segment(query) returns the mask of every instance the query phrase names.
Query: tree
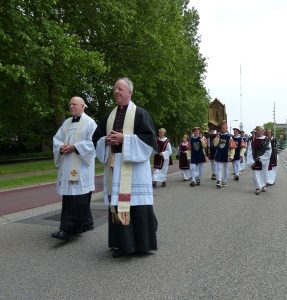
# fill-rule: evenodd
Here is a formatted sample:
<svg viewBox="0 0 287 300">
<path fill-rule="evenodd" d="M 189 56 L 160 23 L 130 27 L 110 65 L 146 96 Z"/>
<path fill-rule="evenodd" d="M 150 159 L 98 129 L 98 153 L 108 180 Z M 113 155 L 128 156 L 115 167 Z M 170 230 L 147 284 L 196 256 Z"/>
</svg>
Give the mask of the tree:
<svg viewBox="0 0 287 300">
<path fill-rule="evenodd" d="M 75 94 L 83 95 L 93 90 L 90 80 L 91 74 L 104 73 L 105 69 L 103 59 L 100 53 L 96 51 L 86 51 L 81 48 L 79 37 L 70 33 L 68 24 L 61 23 L 58 11 L 55 7 L 56 1 L 27 1 L 14 0 L 5 2 L 1 10 L 0 26 L 1 30 L 1 61 L 0 70 L 2 79 L 1 86 L 1 95 L 0 100 L 3 107 L 9 105 L 10 109 L 4 112 L 0 111 L 1 123 L 0 130 L 1 144 L 11 144 L 11 139 L 24 146 L 22 150 L 29 150 L 42 144 L 46 144 L 46 140 L 50 140 L 56 129 L 63 120 L 68 98 Z"/>
<path fill-rule="evenodd" d="M 0 70 L 1 76 L 1 105 L 9 104 L 11 108 L 8 112 L 0 112 L 0 144 L 11 145 L 11 141 L 22 145 L 24 151 L 47 144 L 64 117 L 68 100 L 73 95 L 80 95 L 89 102 L 89 109 L 93 117 L 98 121 L 114 104 L 112 92 L 112 86 L 116 79 L 123 76 L 130 77 L 135 84 L 134 99 L 137 104 L 146 108 L 151 114 L 157 127 L 165 127 L 170 137 L 176 140 L 184 133 L 189 132 L 192 127 L 202 125 L 207 122 L 207 113 L 209 97 L 204 86 L 204 78 L 206 63 L 199 50 L 200 40 L 197 33 L 199 21 L 199 16 L 196 10 L 187 8 L 188 1 L 180 0 L 72 0 L 68 1 L 62 0 L 32 1 L 12 0 L 7 2 L 1 7 L 0 28 L 1 42 L 0 46 L 1 60 Z"/>
</svg>

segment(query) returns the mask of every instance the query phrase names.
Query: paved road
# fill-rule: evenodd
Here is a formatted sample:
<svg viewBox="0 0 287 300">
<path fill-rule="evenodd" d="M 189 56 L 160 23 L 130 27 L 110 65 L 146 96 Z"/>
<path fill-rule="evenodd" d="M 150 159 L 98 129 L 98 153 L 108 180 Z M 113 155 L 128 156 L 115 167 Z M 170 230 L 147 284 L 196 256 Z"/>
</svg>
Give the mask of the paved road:
<svg viewBox="0 0 287 300">
<path fill-rule="evenodd" d="M 138 299 L 177 299 L 184 300 L 197 299 L 228 300 L 233 299 L 252 300 L 287 299 L 287 231 L 287 202 L 286 169 L 281 163 L 278 168 L 278 178 L 275 186 L 259 196 L 255 195 L 250 171 L 242 175 L 239 182 L 230 180 L 227 187 L 217 190 L 214 181 L 210 180 L 209 165 L 206 165 L 204 178 L 201 186 L 192 188 L 185 182 L 180 182 L 180 173 L 169 174 L 167 187 L 155 189 L 155 211 L 159 222 L 158 237 L 158 251 L 148 256 L 113 259 L 107 247 L 107 224 L 106 210 L 99 201 L 93 203 L 96 226 L 95 230 L 79 236 L 71 243 L 63 244 L 52 239 L 50 235 L 58 226 L 59 210 L 14 222 L 7 222 L 0 225 L 1 254 L 0 259 L 0 299 L 30 299 L 98 299 L 102 300 L 119 299 L 133 300 Z"/>
</svg>

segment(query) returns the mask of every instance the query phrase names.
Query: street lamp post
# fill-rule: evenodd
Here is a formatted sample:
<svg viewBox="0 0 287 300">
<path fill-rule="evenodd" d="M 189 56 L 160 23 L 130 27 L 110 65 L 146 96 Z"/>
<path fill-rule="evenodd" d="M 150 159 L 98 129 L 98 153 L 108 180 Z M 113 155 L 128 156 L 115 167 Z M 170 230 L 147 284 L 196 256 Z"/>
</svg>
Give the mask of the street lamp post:
<svg viewBox="0 0 287 300">
<path fill-rule="evenodd" d="M 234 119 L 236 120 L 231 120 L 230 123 L 230 132 L 232 128 L 231 125 L 232 127 L 232 122 L 236 122 L 234 121 L 238 122 L 238 120 Z"/>
</svg>

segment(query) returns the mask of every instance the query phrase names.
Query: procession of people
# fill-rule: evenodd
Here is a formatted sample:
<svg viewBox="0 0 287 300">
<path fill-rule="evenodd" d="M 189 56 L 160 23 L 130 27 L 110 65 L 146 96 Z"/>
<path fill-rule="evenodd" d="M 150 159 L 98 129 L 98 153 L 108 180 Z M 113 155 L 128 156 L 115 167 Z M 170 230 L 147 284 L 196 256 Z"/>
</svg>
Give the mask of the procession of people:
<svg viewBox="0 0 287 300">
<path fill-rule="evenodd" d="M 168 169 L 172 163 L 173 149 L 171 140 L 166 136 L 167 132 L 163 127 L 159 128 L 157 137 L 154 122 L 146 110 L 138 106 L 132 101 L 133 89 L 133 83 L 128 77 L 118 78 L 114 85 L 114 90 L 115 107 L 97 123 L 85 113 L 86 104 L 84 100 L 77 96 L 72 97 L 69 103 L 70 116 L 59 129 L 53 139 L 53 150 L 55 162 L 58 172 L 57 191 L 62 197 L 62 209 L 59 230 L 51 235 L 53 238 L 67 242 L 75 235 L 94 229 L 93 217 L 90 206 L 92 193 L 95 188 L 94 180 L 95 172 L 95 157 L 104 165 L 103 197 L 108 209 L 108 247 L 113 251 L 112 256 L 116 258 L 136 253 L 147 254 L 157 249 L 157 231 L 158 223 L 153 207 L 154 189 L 158 187 L 167 188 Z M 211 179 L 216 181 L 216 189 L 226 188 L 229 178 L 229 171 L 232 167 L 235 182 L 239 182 L 240 175 L 249 165 L 252 170 L 256 196 L 266 191 L 268 186 L 275 185 L 277 169 L 277 141 L 270 130 L 265 131 L 262 126 L 257 126 L 248 138 L 240 128 L 233 128 L 233 134 L 230 133 L 226 120 L 221 120 L 216 128 L 210 128 L 202 134 L 203 130 L 198 126 L 194 127 L 190 134 L 184 134 L 179 144 L 177 154 L 178 166 L 181 171 L 181 182 L 188 181 L 190 187 L 201 186 L 203 171 L 205 163 L 210 162 L 211 174 Z M 153 157 L 153 173 L 151 166 L 151 157 Z"/>
</svg>

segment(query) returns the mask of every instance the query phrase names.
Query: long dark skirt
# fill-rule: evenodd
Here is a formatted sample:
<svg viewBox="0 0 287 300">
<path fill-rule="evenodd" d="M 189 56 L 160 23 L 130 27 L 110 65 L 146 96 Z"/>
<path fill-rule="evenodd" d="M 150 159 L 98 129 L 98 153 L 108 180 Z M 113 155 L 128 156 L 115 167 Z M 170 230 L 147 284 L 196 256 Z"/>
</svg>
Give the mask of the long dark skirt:
<svg viewBox="0 0 287 300">
<path fill-rule="evenodd" d="M 91 213 L 90 206 L 92 192 L 81 195 L 63 195 L 62 208 L 61 219 L 60 230 L 70 233 L 74 234 L 84 232 L 91 229 L 91 227 L 93 224 L 93 218 Z"/>
<path fill-rule="evenodd" d="M 140 206 L 131 206 L 130 211 L 130 224 L 126 226 L 119 224 L 112 223 L 111 211 L 109 209 L 109 235 L 108 244 L 110 248 L 118 248 L 122 252 L 126 254 L 130 254 L 135 252 L 146 253 L 153 250 L 157 250 L 157 241 L 156 237 L 157 225 L 157 220 L 153 210 L 153 205 L 142 205 Z"/>
</svg>

